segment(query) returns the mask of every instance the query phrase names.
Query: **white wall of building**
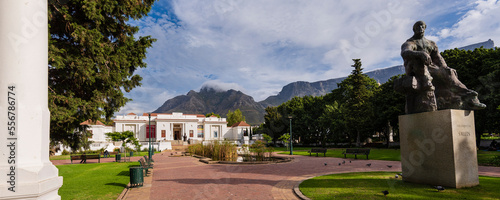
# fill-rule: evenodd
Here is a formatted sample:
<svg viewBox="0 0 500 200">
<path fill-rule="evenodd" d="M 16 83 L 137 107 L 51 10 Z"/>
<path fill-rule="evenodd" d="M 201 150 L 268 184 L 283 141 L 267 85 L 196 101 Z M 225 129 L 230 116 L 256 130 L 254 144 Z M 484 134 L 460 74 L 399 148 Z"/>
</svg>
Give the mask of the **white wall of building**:
<svg viewBox="0 0 500 200">
<path fill-rule="evenodd" d="M 171 141 L 183 141 L 185 136 L 187 141 L 198 142 L 216 140 L 228 140 L 240 143 L 249 137 L 243 137 L 244 131 L 250 129 L 250 126 L 227 127 L 227 123 L 226 118 L 210 117 L 206 117 L 203 115 L 194 115 L 175 112 L 171 114 L 161 114 L 153 113 L 150 119 L 147 113 L 141 116 L 131 113 L 127 115 L 117 116 L 114 120 L 114 126 L 96 125 L 88 125 L 87 130 L 92 132 L 92 137 L 88 140 L 93 142 L 90 146 L 91 150 L 107 149 L 111 151 L 116 147 L 120 147 L 120 144 L 114 144 L 105 134 L 111 132 L 117 132 L 132 131 L 134 135 L 142 144 L 146 144 L 149 140 L 146 136 L 148 124 L 155 125 L 155 131 L 153 135 L 157 136 L 151 140 L 158 145 L 159 150 L 172 149 L 172 145 Z M 132 144 L 127 146 L 134 148 Z M 56 155 L 62 153 L 59 150 Z"/>
</svg>

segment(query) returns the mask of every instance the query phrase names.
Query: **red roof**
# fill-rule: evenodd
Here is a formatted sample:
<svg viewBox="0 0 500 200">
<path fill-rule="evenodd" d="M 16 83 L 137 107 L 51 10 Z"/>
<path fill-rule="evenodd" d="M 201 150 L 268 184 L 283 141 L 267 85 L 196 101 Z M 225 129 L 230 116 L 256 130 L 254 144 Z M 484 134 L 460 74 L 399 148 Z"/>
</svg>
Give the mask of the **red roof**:
<svg viewBox="0 0 500 200">
<path fill-rule="evenodd" d="M 134 113 L 129 113 L 126 115 L 137 115 Z"/>
<path fill-rule="evenodd" d="M 93 121 L 89 119 L 90 120 L 86 120 L 85 122 L 80 123 L 80 125 L 106 125 L 103 123 L 98 120 L 94 123 Z"/>
<path fill-rule="evenodd" d="M 240 122 L 236 123 L 231 126 L 231 127 L 246 126 L 252 126 L 243 121 Z"/>
</svg>

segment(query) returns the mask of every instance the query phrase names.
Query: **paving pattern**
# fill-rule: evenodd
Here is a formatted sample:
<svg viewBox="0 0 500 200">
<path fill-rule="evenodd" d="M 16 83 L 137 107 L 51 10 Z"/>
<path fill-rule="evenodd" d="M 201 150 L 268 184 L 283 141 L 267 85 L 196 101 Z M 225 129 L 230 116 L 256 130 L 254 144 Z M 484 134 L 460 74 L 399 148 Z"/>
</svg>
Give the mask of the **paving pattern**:
<svg viewBox="0 0 500 200">
<path fill-rule="evenodd" d="M 389 161 L 358 159 L 347 159 L 326 157 L 293 156 L 293 162 L 276 164 L 244 165 L 207 164 L 199 162 L 197 158 L 186 156 L 180 157 L 171 155 L 170 151 L 154 155 L 155 164 L 152 176 L 145 178 L 144 188 L 132 188 L 126 192 L 123 199 L 133 200 L 138 199 L 164 200 L 169 199 L 266 199 L 300 199 L 293 193 L 293 188 L 303 180 L 317 176 L 336 173 L 378 171 L 388 171 L 401 172 L 401 165 L 399 161 Z M 479 166 L 479 175 L 500 177 L 500 168 Z M 52 161 L 56 164 L 65 164 L 70 161 Z M 113 162 L 110 158 L 100 162 Z M 345 160 L 345 164 L 338 164 Z M 370 162 L 371 166 L 367 166 Z"/>
</svg>

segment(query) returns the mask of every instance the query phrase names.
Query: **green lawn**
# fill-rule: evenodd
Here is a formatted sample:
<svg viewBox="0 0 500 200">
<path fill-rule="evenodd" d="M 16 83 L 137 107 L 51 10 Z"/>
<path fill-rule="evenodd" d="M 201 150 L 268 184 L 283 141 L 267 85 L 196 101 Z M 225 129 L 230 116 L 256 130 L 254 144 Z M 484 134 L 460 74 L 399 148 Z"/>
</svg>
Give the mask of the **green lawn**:
<svg viewBox="0 0 500 200">
<path fill-rule="evenodd" d="M 428 185 L 418 184 L 403 182 L 400 178 L 396 179 L 394 175 L 400 172 L 364 172 L 362 173 L 355 173 L 335 174 L 316 177 L 302 182 L 299 187 L 301 192 L 306 196 L 312 199 L 404 199 L 420 199 L 424 200 L 433 199 L 500 199 L 500 194 L 498 190 L 500 183 L 500 178 L 479 176 L 480 185 L 475 187 L 458 189 L 448 188 L 440 192 Z M 382 191 L 387 190 L 389 193 L 385 198 Z"/>
<path fill-rule="evenodd" d="M 368 158 L 371 160 L 381 160 L 400 161 L 400 150 L 398 149 L 371 149 Z M 341 153 L 346 149 L 340 149 L 334 148 L 336 149 L 328 149 L 326 155 L 328 157 L 333 157 L 344 158 L 344 155 Z M 311 150 L 311 147 L 301 147 L 301 149 L 297 149 L 296 151 L 295 147 L 293 153 L 295 155 L 300 155 L 309 156 L 309 155 L 308 151 Z M 357 158 L 360 159 L 366 159 L 366 156 L 362 155 L 358 155 Z M 354 158 L 354 155 L 347 155 L 347 158 Z M 289 152 L 282 152 L 279 154 L 289 154 Z M 321 153 L 317 155 L 320 156 L 324 156 Z M 313 152 L 312 156 L 316 156 L 315 152 L 314 154 Z"/>
<path fill-rule="evenodd" d="M 61 155 L 59 156 L 52 156 L 51 155 L 50 160 L 68 160 L 70 159 L 70 155 Z M 134 152 L 134 156 L 132 157 L 141 157 L 145 155 L 147 156 L 148 154 L 147 150 L 142 152 Z M 110 155 L 110 157 L 114 158 L 116 156 L 114 155 Z M 127 153 L 127 157 L 131 157 L 128 155 L 130 155 L 128 151 Z M 124 155 L 125 154 L 121 153 L 123 159 L 124 156 Z M 155 154 L 159 153 L 161 152 L 155 152 Z M 103 156 L 101 153 L 101 157 L 103 158 Z M 81 154 L 76 154 L 79 155 Z"/>
<path fill-rule="evenodd" d="M 485 151 L 479 150 L 481 151 L 477 151 L 478 164 L 480 165 L 487 166 L 495 166 L 499 167 L 500 165 L 500 164 L 497 160 L 497 162 L 493 162 L 493 160 L 495 157 L 496 156 L 500 156 L 500 152 L 498 151 Z"/>
<path fill-rule="evenodd" d="M 56 166 L 59 170 L 59 175 L 63 177 L 63 185 L 59 190 L 59 194 L 62 199 L 73 199 L 84 200 L 86 199 L 93 200 L 116 199 L 120 194 L 129 182 L 129 167 L 134 166 L 139 166 L 137 162 L 123 163 L 114 163 L 100 163 L 76 165 L 60 165 Z"/>
</svg>

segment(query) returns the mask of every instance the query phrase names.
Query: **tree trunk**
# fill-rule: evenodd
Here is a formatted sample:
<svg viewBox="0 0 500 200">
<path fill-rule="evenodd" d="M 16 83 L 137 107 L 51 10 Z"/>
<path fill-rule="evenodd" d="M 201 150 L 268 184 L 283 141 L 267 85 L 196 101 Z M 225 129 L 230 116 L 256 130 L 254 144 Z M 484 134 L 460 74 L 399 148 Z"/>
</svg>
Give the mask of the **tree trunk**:
<svg viewBox="0 0 500 200">
<path fill-rule="evenodd" d="M 359 147 L 360 147 L 360 142 L 361 144 L 360 139 L 360 134 L 358 129 L 356 132 L 357 133 L 356 140 L 356 146 Z"/>
<path fill-rule="evenodd" d="M 390 141 L 392 133 L 391 128 L 389 120 L 387 123 L 386 130 L 386 136 L 387 144 L 387 148 L 390 148 Z"/>
</svg>

